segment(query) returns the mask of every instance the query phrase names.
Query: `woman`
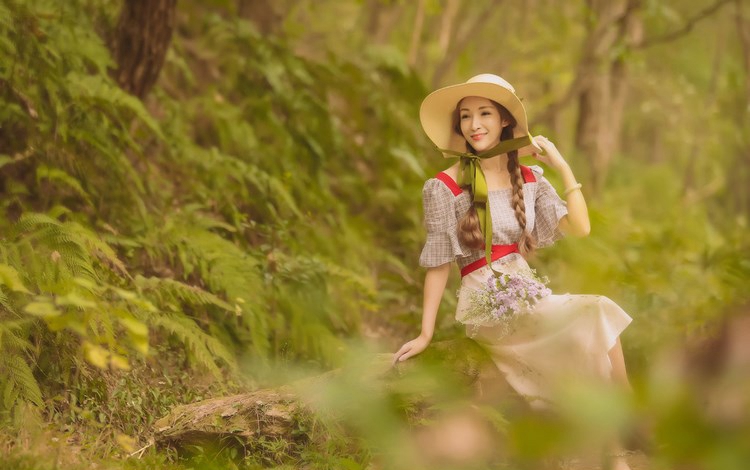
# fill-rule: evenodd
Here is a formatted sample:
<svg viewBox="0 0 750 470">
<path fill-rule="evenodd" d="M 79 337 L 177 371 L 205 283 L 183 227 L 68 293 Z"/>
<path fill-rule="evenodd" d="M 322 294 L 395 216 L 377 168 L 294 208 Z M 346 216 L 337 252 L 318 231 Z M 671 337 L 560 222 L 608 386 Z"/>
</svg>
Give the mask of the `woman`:
<svg viewBox="0 0 750 470">
<path fill-rule="evenodd" d="M 535 249 L 550 245 L 565 233 L 577 236 L 588 236 L 590 226 L 585 199 L 570 167 L 553 143 L 543 136 L 530 137 L 524 107 L 510 84 L 497 75 L 481 74 L 464 83 L 439 89 L 425 98 L 420 111 L 420 120 L 427 135 L 446 156 L 458 156 L 460 161 L 424 184 L 423 194 L 427 239 L 419 263 L 427 269 L 424 288 L 422 329 L 419 336 L 403 345 L 394 356 L 394 362 L 403 361 L 423 351 L 431 341 L 437 312 L 447 281 L 452 262 L 457 262 L 462 275 L 456 318 L 467 325 L 468 333 L 488 351 L 510 385 L 535 408 L 544 408 L 554 403 L 556 385 L 576 379 L 613 381 L 629 388 L 619 335 L 632 320 L 620 307 L 606 297 L 586 295 L 539 295 L 523 315 L 514 315 L 512 323 L 487 321 L 487 315 L 477 314 L 477 297 L 497 276 L 517 274 L 528 279 L 530 270 L 525 260 Z M 564 186 L 563 201 L 538 168 L 519 166 L 519 154 L 530 154 L 560 174 Z M 614 467 L 619 470 L 629 468 L 623 459 L 617 459 Z"/>
</svg>

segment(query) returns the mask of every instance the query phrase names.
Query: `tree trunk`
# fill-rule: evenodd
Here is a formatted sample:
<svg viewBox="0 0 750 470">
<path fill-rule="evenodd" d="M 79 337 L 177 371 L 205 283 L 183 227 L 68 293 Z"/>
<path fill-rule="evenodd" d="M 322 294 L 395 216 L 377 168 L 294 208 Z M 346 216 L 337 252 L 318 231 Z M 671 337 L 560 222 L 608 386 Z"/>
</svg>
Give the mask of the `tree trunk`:
<svg viewBox="0 0 750 470">
<path fill-rule="evenodd" d="M 124 0 L 115 32 L 109 44 L 118 69 L 109 71 L 123 90 L 143 99 L 156 82 L 165 59 L 170 43 L 175 24 L 176 10 L 176 0 Z"/>
<path fill-rule="evenodd" d="M 627 66 L 622 56 L 612 59 L 613 51 L 617 46 L 629 46 L 640 32 L 640 24 L 634 13 L 638 7 L 638 0 L 590 0 L 589 7 L 596 19 L 585 42 L 577 79 L 579 112 L 576 130 L 576 146 L 590 162 L 592 189 L 596 192 L 603 186 L 613 154 L 619 150 L 622 118 L 627 94 Z"/>
<path fill-rule="evenodd" d="M 239 17 L 250 21 L 255 24 L 259 31 L 264 35 L 268 35 L 277 33 L 281 25 L 283 18 L 274 7 L 272 0 L 238 0 L 237 8 Z"/>
</svg>

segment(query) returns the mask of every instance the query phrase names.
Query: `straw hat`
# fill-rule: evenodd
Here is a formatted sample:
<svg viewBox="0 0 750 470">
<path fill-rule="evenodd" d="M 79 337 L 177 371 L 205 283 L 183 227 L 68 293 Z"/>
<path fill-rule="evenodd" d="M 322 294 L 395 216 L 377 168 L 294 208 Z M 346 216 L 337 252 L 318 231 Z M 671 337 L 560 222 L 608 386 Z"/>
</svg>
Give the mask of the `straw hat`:
<svg viewBox="0 0 750 470">
<path fill-rule="evenodd" d="M 457 135 L 452 128 L 452 114 L 460 100 L 469 96 L 477 96 L 487 98 L 496 102 L 503 106 L 510 112 L 517 122 L 514 132 L 514 138 L 529 135 L 526 111 L 521 101 L 517 96 L 512 85 L 502 78 L 493 74 L 481 74 L 470 78 L 467 82 L 442 88 L 431 93 L 423 100 L 420 110 L 420 121 L 426 134 L 438 148 L 464 152 L 466 148 L 463 136 Z M 534 152 L 542 153 L 541 149 L 535 145 L 529 145 L 519 150 L 519 156 L 524 156 Z M 443 154 L 448 158 L 453 155 Z"/>
</svg>

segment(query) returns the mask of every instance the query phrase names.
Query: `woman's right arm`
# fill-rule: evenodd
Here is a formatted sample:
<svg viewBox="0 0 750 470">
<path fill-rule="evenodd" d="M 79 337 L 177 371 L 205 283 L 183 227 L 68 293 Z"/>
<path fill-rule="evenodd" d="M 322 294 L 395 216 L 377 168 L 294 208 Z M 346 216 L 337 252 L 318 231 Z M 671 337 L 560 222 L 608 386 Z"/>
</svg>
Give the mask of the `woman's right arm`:
<svg viewBox="0 0 750 470">
<path fill-rule="evenodd" d="M 437 313 L 447 282 L 450 272 L 451 263 L 446 263 L 436 267 L 428 268 L 425 279 L 424 287 L 423 304 L 422 331 L 418 337 L 406 343 L 394 354 L 393 363 L 403 361 L 424 351 L 431 340 L 434 332 Z"/>
</svg>

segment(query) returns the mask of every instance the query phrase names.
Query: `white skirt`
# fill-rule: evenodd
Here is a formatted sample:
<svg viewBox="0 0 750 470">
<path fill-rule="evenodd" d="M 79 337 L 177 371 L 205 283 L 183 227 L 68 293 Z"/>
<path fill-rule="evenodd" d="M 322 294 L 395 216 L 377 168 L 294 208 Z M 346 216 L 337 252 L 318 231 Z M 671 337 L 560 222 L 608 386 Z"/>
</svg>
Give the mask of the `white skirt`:
<svg viewBox="0 0 750 470">
<path fill-rule="evenodd" d="M 555 403 L 555 395 L 560 385 L 578 381 L 584 382 L 597 381 L 611 382 L 612 367 L 608 353 L 616 343 L 618 337 L 633 319 L 615 303 L 605 296 L 589 295 L 553 294 L 540 299 L 528 314 L 522 315 L 512 323 L 511 332 L 501 326 L 467 325 L 467 334 L 485 348 L 510 385 L 535 408 L 546 408 Z M 456 320 L 467 323 L 465 317 L 469 307 L 471 291 L 482 288 L 494 273 L 486 266 L 463 276 L 459 293 Z M 528 265 L 521 255 L 513 254 L 492 263 L 497 271 L 508 273 L 529 270 Z"/>
</svg>

